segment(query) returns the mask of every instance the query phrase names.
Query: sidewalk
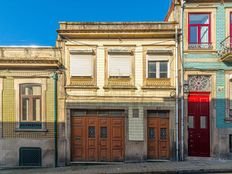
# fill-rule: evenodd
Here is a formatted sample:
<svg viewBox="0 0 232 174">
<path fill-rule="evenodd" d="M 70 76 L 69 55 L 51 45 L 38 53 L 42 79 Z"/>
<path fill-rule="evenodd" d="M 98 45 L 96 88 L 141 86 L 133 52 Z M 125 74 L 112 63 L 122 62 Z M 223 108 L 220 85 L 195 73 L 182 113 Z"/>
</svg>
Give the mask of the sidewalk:
<svg viewBox="0 0 232 174">
<path fill-rule="evenodd" d="M 221 173 L 225 172 L 232 173 L 232 161 L 212 160 L 207 161 L 204 160 L 200 161 L 196 161 L 174 162 L 157 162 L 135 163 L 128 163 L 120 164 L 122 163 L 111 165 L 78 165 L 59 168 L 52 168 L 30 169 L 22 169 L 0 170 L 0 174 L 32 174 L 30 173 L 37 174 L 41 173 L 44 174 L 87 174 L 121 174 L 125 173 L 130 174 L 138 174 L 169 173 Z"/>
</svg>

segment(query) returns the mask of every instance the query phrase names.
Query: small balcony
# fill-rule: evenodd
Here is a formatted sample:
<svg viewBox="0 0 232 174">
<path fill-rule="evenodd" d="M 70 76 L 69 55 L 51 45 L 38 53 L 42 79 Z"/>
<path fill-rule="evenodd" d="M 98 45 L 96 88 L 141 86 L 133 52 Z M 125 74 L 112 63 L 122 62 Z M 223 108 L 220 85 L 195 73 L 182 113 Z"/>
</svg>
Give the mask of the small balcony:
<svg viewBox="0 0 232 174">
<path fill-rule="evenodd" d="M 188 45 L 188 49 L 191 50 L 208 50 L 213 49 L 213 47 L 212 43 L 199 43 L 201 44 L 197 43 L 189 43 Z"/>
<path fill-rule="evenodd" d="M 221 47 L 219 51 L 220 59 L 221 61 L 228 62 L 232 62 L 232 37 L 230 36 L 226 37 L 220 44 L 220 48 Z"/>
</svg>

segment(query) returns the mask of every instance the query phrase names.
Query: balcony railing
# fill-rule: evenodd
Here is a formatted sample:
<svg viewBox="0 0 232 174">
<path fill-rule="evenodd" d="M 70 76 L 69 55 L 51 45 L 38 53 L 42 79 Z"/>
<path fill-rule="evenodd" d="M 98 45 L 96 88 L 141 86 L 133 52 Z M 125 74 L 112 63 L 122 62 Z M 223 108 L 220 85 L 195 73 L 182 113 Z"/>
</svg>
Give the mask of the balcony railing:
<svg viewBox="0 0 232 174">
<path fill-rule="evenodd" d="M 220 47 L 219 54 L 222 61 L 232 61 L 232 36 L 229 36 L 227 37 L 220 43 Z"/>
<path fill-rule="evenodd" d="M 188 49 L 193 50 L 206 49 L 209 50 L 207 49 L 212 49 L 213 48 L 212 43 L 199 43 L 201 44 L 197 43 L 189 43 L 188 45 Z"/>
</svg>

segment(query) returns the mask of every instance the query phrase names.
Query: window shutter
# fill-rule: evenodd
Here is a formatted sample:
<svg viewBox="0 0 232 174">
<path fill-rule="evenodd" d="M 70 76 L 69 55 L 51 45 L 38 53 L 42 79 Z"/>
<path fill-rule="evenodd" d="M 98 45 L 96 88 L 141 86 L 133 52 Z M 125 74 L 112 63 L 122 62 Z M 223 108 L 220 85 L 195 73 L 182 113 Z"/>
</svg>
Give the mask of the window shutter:
<svg viewBox="0 0 232 174">
<path fill-rule="evenodd" d="M 123 76 L 127 77 L 128 75 L 128 78 L 131 74 L 131 59 L 132 61 L 131 57 L 133 56 L 109 56 L 109 76 Z"/>
<path fill-rule="evenodd" d="M 92 77 L 93 75 L 93 57 L 92 55 L 88 55 L 74 54 L 76 55 L 72 54 L 74 55 L 70 55 L 70 72 L 71 76 L 87 76 Z"/>
</svg>

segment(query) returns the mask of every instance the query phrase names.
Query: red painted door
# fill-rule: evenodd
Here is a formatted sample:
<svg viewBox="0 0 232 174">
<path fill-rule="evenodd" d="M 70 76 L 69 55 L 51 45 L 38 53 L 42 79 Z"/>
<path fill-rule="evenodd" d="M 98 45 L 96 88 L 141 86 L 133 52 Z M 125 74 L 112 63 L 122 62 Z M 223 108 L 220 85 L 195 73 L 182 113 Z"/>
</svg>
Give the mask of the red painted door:
<svg viewBox="0 0 232 174">
<path fill-rule="evenodd" d="M 189 156 L 197 156 L 206 157 L 210 156 L 210 127 L 209 122 L 210 124 L 209 105 L 209 93 L 190 93 L 188 100 L 188 150 Z"/>
<path fill-rule="evenodd" d="M 230 14 L 230 20 L 229 18 L 230 22 L 230 53 L 232 50 L 232 11 Z"/>
</svg>

